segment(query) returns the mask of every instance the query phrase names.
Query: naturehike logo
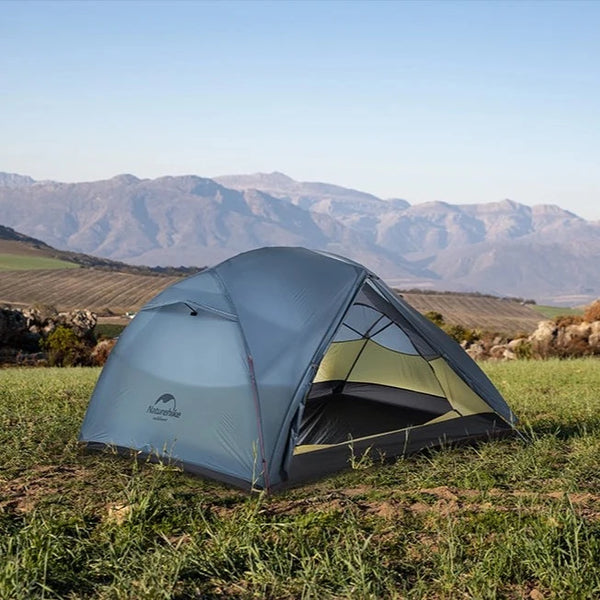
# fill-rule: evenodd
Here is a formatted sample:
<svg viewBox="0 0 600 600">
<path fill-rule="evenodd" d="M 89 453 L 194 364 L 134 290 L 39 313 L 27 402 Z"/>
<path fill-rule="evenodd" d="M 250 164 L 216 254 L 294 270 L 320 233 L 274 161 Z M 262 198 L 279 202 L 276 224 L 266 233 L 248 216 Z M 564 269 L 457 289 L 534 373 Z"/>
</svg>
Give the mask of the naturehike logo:
<svg viewBox="0 0 600 600">
<path fill-rule="evenodd" d="M 166 421 L 169 417 L 180 418 L 181 412 L 177 410 L 176 401 L 175 397 L 171 394 L 167 393 L 162 395 L 155 401 L 153 405 L 149 405 L 146 412 L 152 414 L 154 420 Z"/>
</svg>

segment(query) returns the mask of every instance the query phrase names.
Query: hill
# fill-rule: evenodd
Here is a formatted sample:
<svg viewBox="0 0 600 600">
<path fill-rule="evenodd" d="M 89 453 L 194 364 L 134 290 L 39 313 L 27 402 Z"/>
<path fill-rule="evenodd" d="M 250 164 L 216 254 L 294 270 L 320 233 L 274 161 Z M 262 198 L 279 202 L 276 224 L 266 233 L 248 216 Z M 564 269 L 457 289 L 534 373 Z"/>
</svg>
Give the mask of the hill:
<svg viewBox="0 0 600 600">
<path fill-rule="evenodd" d="M 554 205 L 529 207 L 509 200 L 475 205 L 453 205 L 439 201 L 411 206 L 406 200 L 378 198 L 371 194 L 320 182 L 299 182 L 281 173 L 246 175 L 232 175 L 211 179 L 194 176 L 141 179 L 125 174 L 103 181 L 80 183 L 36 182 L 24 176 L 0 174 L 0 221 L 58 248 L 135 264 L 176 265 L 211 265 L 244 250 L 267 245 L 298 245 L 340 254 L 358 260 L 396 286 L 482 292 L 531 298 L 543 303 L 587 303 L 600 295 L 598 264 L 600 253 L 600 223 L 589 222 Z"/>
<path fill-rule="evenodd" d="M 58 250 L 39 240 L 15 231 L 14 229 L 0 225 L 0 270 L 20 270 L 74 268 L 79 267 L 90 267 L 96 269 L 143 275 L 167 275 L 178 276 L 189 275 L 199 271 L 199 267 L 157 267 L 139 266 L 76 252 Z"/>
<path fill-rule="evenodd" d="M 51 304 L 62 310 L 85 308 L 104 314 L 120 314 L 138 310 L 156 294 L 188 273 L 177 271 L 169 275 L 154 272 L 147 268 L 131 266 L 90 256 L 56 250 L 40 241 L 0 225 L 0 303 L 15 305 Z M 447 322 L 467 327 L 497 331 L 509 334 L 532 331 L 540 319 L 539 313 L 513 300 L 478 295 L 421 293 L 412 290 L 401 295 L 420 312 L 436 311 L 444 315 Z M 12 268 L 2 268 L 2 251 L 12 263 Z M 36 268 L 35 274 L 26 272 Z"/>
<path fill-rule="evenodd" d="M 60 251 L 36 239 L 0 225 L 0 303 L 25 306 L 37 304 L 52 304 L 60 310 L 69 310 L 77 308 L 87 308 L 101 313 L 114 312 L 118 314 L 139 309 L 143 304 L 160 291 L 183 276 L 197 272 L 198 268 L 155 268 L 128 265 L 124 263 L 68 251 Z"/>
</svg>

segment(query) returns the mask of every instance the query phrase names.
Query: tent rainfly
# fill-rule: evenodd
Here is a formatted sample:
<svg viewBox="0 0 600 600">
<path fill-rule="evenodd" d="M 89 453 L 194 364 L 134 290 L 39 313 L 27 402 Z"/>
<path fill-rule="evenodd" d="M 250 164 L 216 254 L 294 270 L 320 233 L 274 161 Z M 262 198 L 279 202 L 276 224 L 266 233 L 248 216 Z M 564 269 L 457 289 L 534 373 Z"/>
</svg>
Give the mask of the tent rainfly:
<svg viewBox="0 0 600 600">
<path fill-rule="evenodd" d="M 370 450 L 372 455 L 388 458 L 448 443 L 512 432 L 516 419 L 504 399 L 471 358 L 453 340 L 395 294 L 378 277 L 358 263 L 333 255 L 293 247 L 270 247 L 246 252 L 169 287 L 144 306 L 124 331 L 106 363 L 93 394 L 81 429 L 80 440 L 90 447 L 110 446 L 177 463 L 186 470 L 249 489 L 273 490 L 349 467 L 349 460 Z"/>
</svg>

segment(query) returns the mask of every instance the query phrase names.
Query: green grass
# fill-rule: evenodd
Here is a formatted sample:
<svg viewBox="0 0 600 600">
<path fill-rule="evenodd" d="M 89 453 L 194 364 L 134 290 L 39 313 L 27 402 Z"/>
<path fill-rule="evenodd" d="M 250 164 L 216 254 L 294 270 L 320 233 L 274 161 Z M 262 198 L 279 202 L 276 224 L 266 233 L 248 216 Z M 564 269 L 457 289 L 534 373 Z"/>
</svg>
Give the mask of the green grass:
<svg viewBox="0 0 600 600">
<path fill-rule="evenodd" d="M 40 270 L 63 269 L 80 268 L 77 264 L 48 257 L 10 254 L 6 254 L 0 253 L 0 271 L 31 270 Z"/>
<path fill-rule="evenodd" d="M 98 339 L 103 338 L 115 338 L 120 336 L 124 329 L 125 329 L 126 325 L 117 324 L 109 323 L 100 323 L 95 326 L 94 333 Z"/>
<path fill-rule="evenodd" d="M 531 305 L 531 308 L 535 310 L 541 314 L 544 318 L 548 319 L 552 319 L 558 316 L 568 316 L 575 315 L 580 316 L 584 314 L 584 310 L 580 308 L 562 307 L 557 306 L 535 305 Z"/>
<path fill-rule="evenodd" d="M 248 495 L 186 474 L 168 465 L 144 464 L 109 454 L 82 454 L 77 445 L 77 432 L 99 369 L 0 370 L 0 598 L 96 598 L 100 599 L 209 598 L 399 598 L 600 598 L 600 361 L 584 359 L 569 361 L 490 363 L 484 367 L 519 416 L 528 439 L 497 440 L 472 447 L 448 448 L 365 469 L 358 469 L 273 497 Z"/>
</svg>

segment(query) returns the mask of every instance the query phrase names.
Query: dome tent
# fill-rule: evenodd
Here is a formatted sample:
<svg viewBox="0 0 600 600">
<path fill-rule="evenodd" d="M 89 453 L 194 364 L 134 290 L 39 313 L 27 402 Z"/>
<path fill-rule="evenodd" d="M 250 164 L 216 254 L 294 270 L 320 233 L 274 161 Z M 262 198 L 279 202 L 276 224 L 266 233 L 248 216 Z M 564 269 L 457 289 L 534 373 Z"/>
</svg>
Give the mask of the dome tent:
<svg viewBox="0 0 600 600">
<path fill-rule="evenodd" d="M 172 460 L 187 470 L 243 487 L 271 490 L 348 467 L 350 454 L 357 456 L 371 449 L 388 458 L 445 443 L 491 436 L 512 431 L 516 419 L 498 391 L 460 346 L 396 295 L 368 269 L 348 259 L 300 248 L 269 247 L 243 253 L 167 288 L 142 308 L 124 331 L 106 363 L 88 406 L 79 439 L 89 446 L 110 446 Z"/>
</svg>

